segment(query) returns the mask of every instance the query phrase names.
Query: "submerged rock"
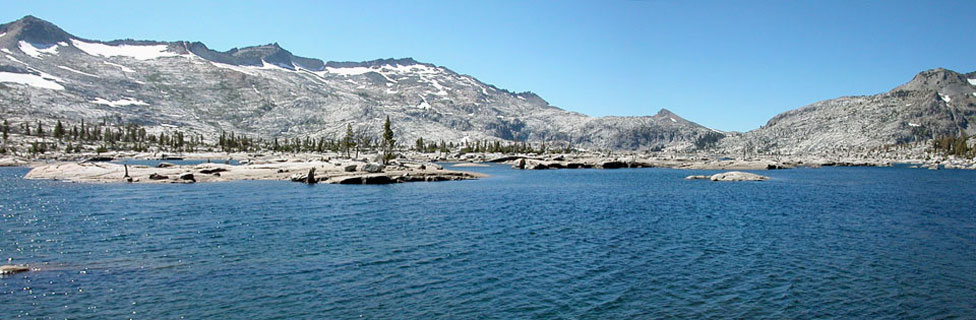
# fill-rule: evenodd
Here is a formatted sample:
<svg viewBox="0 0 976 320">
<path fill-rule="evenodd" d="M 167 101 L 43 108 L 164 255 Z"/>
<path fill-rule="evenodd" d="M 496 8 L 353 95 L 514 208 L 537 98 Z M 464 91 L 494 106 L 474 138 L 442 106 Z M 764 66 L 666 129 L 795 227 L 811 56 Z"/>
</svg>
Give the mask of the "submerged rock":
<svg viewBox="0 0 976 320">
<path fill-rule="evenodd" d="M 713 175 L 709 178 L 712 181 L 762 181 L 770 179 L 765 176 L 760 175 L 746 172 L 734 171 L 726 172 Z"/>
<path fill-rule="evenodd" d="M 706 179 L 710 179 L 711 177 L 712 176 L 704 175 L 693 175 L 685 177 L 685 180 L 689 180 Z"/>
<path fill-rule="evenodd" d="M 0 275 L 6 275 L 23 272 L 30 271 L 29 267 L 25 265 L 0 265 Z"/>
</svg>

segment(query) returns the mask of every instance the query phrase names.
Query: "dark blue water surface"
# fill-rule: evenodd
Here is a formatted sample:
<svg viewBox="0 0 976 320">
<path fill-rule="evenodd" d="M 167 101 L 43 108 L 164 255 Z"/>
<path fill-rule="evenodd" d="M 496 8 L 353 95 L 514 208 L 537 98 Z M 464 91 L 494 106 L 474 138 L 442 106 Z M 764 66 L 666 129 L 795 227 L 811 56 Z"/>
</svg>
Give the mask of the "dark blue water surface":
<svg viewBox="0 0 976 320">
<path fill-rule="evenodd" d="M 770 181 L 731 183 L 682 180 L 687 175 L 709 172 L 660 169 L 520 171 L 498 166 L 468 169 L 489 173 L 493 177 L 476 181 L 420 183 L 377 186 L 313 185 L 268 181 L 166 185 L 88 184 L 23 180 L 24 168 L 0 168 L 0 256 L 4 263 L 29 263 L 41 270 L 0 278 L 0 318 L 362 318 L 576 318 L 599 319 L 678 317 L 685 318 L 975 318 L 976 309 L 976 171 L 893 168 L 834 168 L 769 171 Z"/>
</svg>

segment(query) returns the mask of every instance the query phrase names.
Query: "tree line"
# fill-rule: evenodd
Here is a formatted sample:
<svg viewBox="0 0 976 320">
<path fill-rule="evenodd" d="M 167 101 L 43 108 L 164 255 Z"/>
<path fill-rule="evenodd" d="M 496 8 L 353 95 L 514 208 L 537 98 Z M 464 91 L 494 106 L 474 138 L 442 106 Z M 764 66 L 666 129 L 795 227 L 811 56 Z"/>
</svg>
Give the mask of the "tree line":
<svg viewBox="0 0 976 320">
<path fill-rule="evenodd" d="M 216 139 L 207 139 L 203 134 L 183 132 L 177 129 L 154 133 L 135 123 L 123 124 L 110 124 L 105 121 L 94 123 L 83 120 L 76 123 L 68 123 L 57 119 L 52 128 L 39 121 L 12 124 L 4 118 L 0 127 L 4 144 L 0 148 L 0 153 L 5 153 L 11 148 L 8 144 L 10 134 L 19 134 L 26 137 L 34 137 L 26 151 L 34 154 L 60 150 L 66 153 L 122 151 L 145 152 L 149 151 L 174 152 L 218 151 L 225 152 L 256 152 L 269 151 L 287 153 L 313 153 L 334 152 L 343 154 L 347 157 L 359 157 L 362 152 L 380 151 L 384 162 L 394 158 L 395 150 L 411 150 L 426 153 L 458 151 L 464 153 L 476 152 L 495 153 L 545 153 L 572 152 L 573 148 L 567 145 L 537 144 L 516 141 L 510 142 L 479 140 L 457 143 L 440 140 L 432 142 L 419 137 L 412 146 L 399 146 L 388 116 L 378 136 L 370 126 L 354 127 L 350 122 L 341 137 L 287 137 L 266 139 L 239 133 L 221 131 Z"/>
</svg>

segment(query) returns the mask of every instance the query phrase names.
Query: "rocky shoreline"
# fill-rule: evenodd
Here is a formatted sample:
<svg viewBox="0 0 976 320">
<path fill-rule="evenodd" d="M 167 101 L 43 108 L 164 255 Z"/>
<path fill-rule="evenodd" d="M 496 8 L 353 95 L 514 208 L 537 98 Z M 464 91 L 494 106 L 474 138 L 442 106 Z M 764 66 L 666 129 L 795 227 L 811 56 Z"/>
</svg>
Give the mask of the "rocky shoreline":
<svg viewBox="0 0 976 320">
<path fill-rule="evenodd" d="M 424 182 L 466 180 L 484 178 L 484 174 L 443 169 L 440 165 L 429 163 L 407 163 L 393 162 L 389 165 L 368 162 L 315 160 L 309 161 L 280 159 L 272 161 L 249 161 L 245 164 L 237 165 L 218 163 L 204 163 L 192 165 L 179 165 L 163 162 L 156 166 L 138 165 L 129 165 L 107 162 L 59 162 L 36 165 L 25 175 L 24 179 L 39 179 L 97 183 L 114 182 L 141 183 L 179 183 L 218 182 L 248 180 L 284 180 L 312 184 L 317 183 L 340 184 L 385 184 L 409 182 Z"/>
<path fill-rule="evenodd" d="M 736 159 L 718 156 L 642 153 L 623 153 L 618 155 L 585 153 L 543 155 L 486 153 L 428 153 L 404 152 L 386 165 L 380 164 L 376 155 L 366 155 L 356 159 L 345 158 L 338 154 L 291 154 L 223 153 L 216 152 L 175 154 L 116 152 L 104 154 L 49 154 L 42 158 L 8 157 L 0 159 L 0 166 L 15 166 L 33 168 L 24 178 L 92 182 L 178 183 L 231 181 L 240 180 L 286 180 L 309 183 L 354 184 L 382 184 L 408 182 L 465 180 L 483 178 L 483 174 L 462 171 L 446 170 L 437 163 L 458 162 L 449 166 L 456 168 L 484 167 L 486 163 L 504 163 L 515 169 L 528 170 L 572 169 L 665 168 L 701 170 L 771 170 L 803 167 L 854 166 L 889 167 L 897 163 L 907 163 L 910 168 L 933 169 L 976 169 L 976 162 L 972 159 L 943 158 L 925 159 L 871 159 L 867 158 L 833 159 L 813 157 L 760 157 Z M 153 160 L 167 159 L 207 161 L 207 163 L 175 165 L 162 162 L 159 166 L 125 165 L 109 161 L 114 159 Z M 231 165 L 231 161 L 237 161 L 240 165 Z"/>
</svg>

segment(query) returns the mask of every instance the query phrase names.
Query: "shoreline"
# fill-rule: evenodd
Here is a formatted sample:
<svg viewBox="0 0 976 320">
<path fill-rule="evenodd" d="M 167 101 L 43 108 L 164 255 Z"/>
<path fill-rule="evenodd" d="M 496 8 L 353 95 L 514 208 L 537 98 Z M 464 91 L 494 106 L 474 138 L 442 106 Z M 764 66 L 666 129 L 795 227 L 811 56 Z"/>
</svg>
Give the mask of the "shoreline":
<svg viewBox="0 0 976 320">
<path fill-rule="evenodd" d="M 311 184 L 319 183 L 334 184 L 387 184 L 409 182 L 451 181 L 481 179 L 489 176 L 481 173 L 447 170 L 437 164 L 405 164 L 399 163 L 387 165 L 376 163 L 345 161 L 317 161 L 292 161 L 270 162 L 263 162 L 234 165 L 219 163 L 205 163 L 185 165 L 179 165 L 163 162 L 156 166 L 123 164 L 108 162 L 58 162 L 35 165 L 23 178 L 30 180 L 52 180 L 89 183 L 177 183 L 222 182 L 252 180 L 266 180 L 289 181 Z"/>
<path fill-rule="evenodd" d="M 50 154 L 46 157 L 27 158 L 19 157 L 0 157 L 0 167 L 23 167 L 32 168 L 23 178 L 80 182 L 176 183 L 217 182 L 248 180 L 282 180 L 309 183 L 348 184 L 385 184 L 407 182 L 467 180 L 485 178 L 486 174 L 444 169 L 445 165 L 457 169 L 483 167 L 487 163 L 501 163 L 520 170 L 649 168 L 662 168 L 696 170 L 771 170 L 841 166 L 891 167 L 896 164 L 905 164 L 911 168 L 930 169 L 976 169 L 976 161 L 969 159 L 882 159 L 858 158 L 836 159 L 821 157 L 760 157 L 736 159 L 727 157 L 680 154 L 656 154 L 624 153 L 617 156 L 591 153 L 539 155 L 529 154 L 470 153 L 427 153 L 405 152 L 385 166 L 369 158 L 378 159 L 376 154 L 367 154 L 355 159 L 345 158 L 333 153 L 309 153 L 287 154 L 202 152 L 198 153 L 154 153 L 115 152 L 99 154 Z M 147 161 L 160 161 L 158 166 L 120 163 L 128 160 Z M 165 162 L 208 161 L 196 164 L 175 164 Z"/>
</svg>

